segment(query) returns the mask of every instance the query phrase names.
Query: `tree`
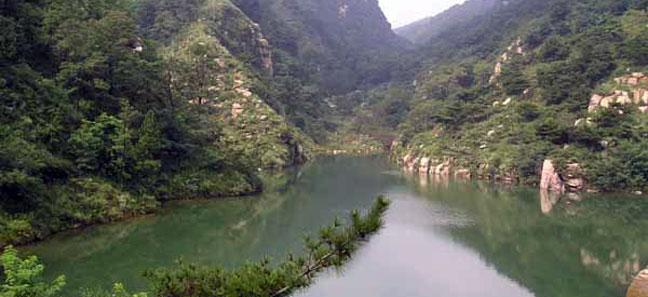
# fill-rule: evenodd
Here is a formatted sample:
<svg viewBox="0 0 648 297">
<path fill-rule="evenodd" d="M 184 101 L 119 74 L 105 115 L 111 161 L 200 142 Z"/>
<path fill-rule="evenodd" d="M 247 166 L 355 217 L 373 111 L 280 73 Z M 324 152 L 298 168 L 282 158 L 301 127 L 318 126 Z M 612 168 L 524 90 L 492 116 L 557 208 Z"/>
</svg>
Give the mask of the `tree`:
<svg viewBox="0 0 648 297">
<path fill-rule="evenodd" d="M 4 271 L 4 280 L 0 288 L 0 297 L 48 297 L 55 296 L 62 288 L 65 284 L 65 276 L 60 276 L 50 283 L 42 281 L 42 275 L 44 271 L 44 266 L 40 264 L 38 258 L 34 256 L 23 259 L 19 258 L 17 250 L 8 245 L 0 257 L 0 262 Z"/>
</svg>

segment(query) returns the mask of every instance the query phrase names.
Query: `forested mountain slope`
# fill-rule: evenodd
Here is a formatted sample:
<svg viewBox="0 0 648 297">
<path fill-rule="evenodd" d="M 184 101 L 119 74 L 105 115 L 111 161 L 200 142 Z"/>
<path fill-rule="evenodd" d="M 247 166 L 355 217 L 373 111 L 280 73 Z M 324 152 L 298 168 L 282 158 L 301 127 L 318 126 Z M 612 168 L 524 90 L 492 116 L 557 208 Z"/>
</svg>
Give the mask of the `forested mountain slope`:
<svg viewBox="0 0 648 297">
<path fill-rule="evenodd" d="M 375 1 L 324 2 L 320 1 L 265 1 L 261 2 L 218 0 L 10 0 L 1 3 L 0 101 L 0 243 L 27 241 L 60 230 L 92 223 L 112 220 L 152 210 L 163 200 L 247 194 L 260 190 L 262 186 L 256 176 L 258 170 L 290 166 L 306 161 L 316 148 L 310 135 L 320 142 L 336 127 L 326 124 L 323 98 L 329 95 L 391 80 L 393 67 L 384 64 L 408 45 L 394 34 Z"/>
<path fill-rule="evenodd" d="M 428 21 L 430 40 L 420 46 L 420 54 L 427 62 L 414 81 L 413 98 L 406 102 L 410 112 L 399 125 L 400 138 L 394 147 L 394 153 L 408 169 L 441 174 L 471 175 L 511 182 L 520 181 L 537 184 L 542 174 L 548 179 L 542 184 L 557 191 L 618 190 L 646 191 L 648 186 L 647 124 L 648 88 L 648 16 L 645 1 L 519 1 L 500 3 L 485 15 L 463 10 L 478 5 L 484 1 L 470 1 Z M 460 12 L 470 16 L 451 23 L 444 21 Z"/>
</svg>

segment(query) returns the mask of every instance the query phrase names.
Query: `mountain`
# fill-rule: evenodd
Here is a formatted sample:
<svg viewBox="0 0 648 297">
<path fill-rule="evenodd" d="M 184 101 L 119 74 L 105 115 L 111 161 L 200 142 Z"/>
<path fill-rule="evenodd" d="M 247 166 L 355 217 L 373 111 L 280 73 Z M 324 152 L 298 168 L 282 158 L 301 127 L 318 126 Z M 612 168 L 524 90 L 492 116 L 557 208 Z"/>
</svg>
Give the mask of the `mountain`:
<svg viewBox="0 0 648 297">
<path fill-rule="evenodd" d="M 404 49 L 408 47 L 408 43 L 394 34 L 376 0 L 344 0 L 328 1 L 306 0 L 271 1 L 251 0 L 236 0 L 237 4 L 260 25 L 261 29 L 270 40 L 278 58 L 281 62 L 298 64 L 298 70 L 280 69 L 280 74 L 304 75 L 315 81 L 329 93 L 336 93 L 352 91 L 363 85 L 369 85 L 386 82 L 392 80 L 394 58 Z"/>
<path fill-rule="evenodd" d="M 455 5 L 437 16 L 429 17 L 395 29 L 395 33 L 415 44 L 424 44 L 430 41 L 433 37 L 437 37 L 442 32 L 449 27 L 461 22 L 466 22 L 477 17 L 493 13 L 492 10 L 499 5 L 506 5 L 507 1 L 499 0 L 475 0 L 469 1 L 462 4 Z"/>
<path fill-rule="evenodd" d="M 648 184 L 647 160 L 642 148 L 648 146 L 646 142 L 648 117 L 647 110 L 648 39 L 646 1 L 506 1 L 497 3 L 473 0 L 449 10 L 418 25 L 417 33 L 403 32 L 419 43 L 418 51 L 424 65 L 409 90 L 415 95 L 405 101 L 408 113 L 398 127 L 400 138 L 394 144 L 393 154 L 409 169 L 437 173 L 455 172 L 462 176 L 468 175 L 514 183 L 521 182 L 538 185 L 560 191 L 645 191 Z M 487 5 L 490 13 L 478 13 L 467 8 Z M 454 17 L 460 21 L 449 22 Z"/>
</svg>

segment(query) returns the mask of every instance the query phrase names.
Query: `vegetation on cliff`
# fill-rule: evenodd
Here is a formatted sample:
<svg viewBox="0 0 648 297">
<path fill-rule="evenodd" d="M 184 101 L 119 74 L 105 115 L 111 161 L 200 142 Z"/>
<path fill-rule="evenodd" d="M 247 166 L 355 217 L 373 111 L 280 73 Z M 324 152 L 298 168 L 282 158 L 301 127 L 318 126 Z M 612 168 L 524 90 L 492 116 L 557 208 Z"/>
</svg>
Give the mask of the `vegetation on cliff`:
<svg viewBox="0 0 648 297">
<path fill-rule="evenodd" d="M 580 166 L 578 174 L 586 183 L 588 188 L 606 191 L 620 190 L 647 191 L 648 169 L 645 152 L 647 129 L 645 76 L 648 72 L 646 57 L 648 48 L 646 1 L 560 1 L 469 1 L 427 21 L 416 24 L 417 30 L 427 30 L 419 50 L 429 65 L 422 68 L 414 81 L 413 99 L 401 102 L 409 106 L 409 113 L 399 125 L 400 136 L 393 153 L 402 161 L 419 163 L 425 157 L 438 163 L 450 160 L 454 167 L 485 178 L 538 183 L 544 159 L 550 159 L 557 163 L 562 178 L 567 179 L 567 165 Z M 446 20 L 456 14 L 467 16 L 451 23 Z M 473 10 L 484 5 L 488 6 L 488 14 Z M 411 38 L 417 37 L 405 29 L 399 31 Z M 573 190 L 583 190 L 584 186 L 580 184 Z M 402 160 L 408 154 L 410 160 Z"/>
</svg>

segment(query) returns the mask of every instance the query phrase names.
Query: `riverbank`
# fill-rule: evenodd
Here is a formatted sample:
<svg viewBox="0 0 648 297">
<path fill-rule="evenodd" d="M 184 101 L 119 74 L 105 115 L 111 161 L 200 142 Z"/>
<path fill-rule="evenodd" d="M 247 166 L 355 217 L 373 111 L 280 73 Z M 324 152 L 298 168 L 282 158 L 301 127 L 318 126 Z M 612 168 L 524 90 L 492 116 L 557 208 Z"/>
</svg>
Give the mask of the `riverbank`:
<svg viewBox="0 0 648 297">
<path fill-rule="evenodd" d="M 551 192 L 559 195 L 566 194 L 598 193 L 602 192 L 612 193 L 612 191 L 603 191 L 588 181 L 588 175 L 583 165 L 563 159 L 550 159 L 540 160 L 538 164 L 530 164 L 535 174 L 525 175 L 518 170 L 522 164 L 502 164 L 495 160 L 490 161 L 482 156 L 466 151 L 448 151 L 442 152 L 437 149 L 423 146 L 417 147 L 403 147 L 398 141 L 394 141 L 390 150 L 390 158 L 404 171 L 420 175 L 465 180 L 474 179 L 485 180 L 507 184 L 537 187 L 542 191 Z M 645 196 L 643 189 L 619 187 L 616 192 L 631 194 L 639 196 Z"/>
<path fill-rule="evenodd" d="M 268 190 L 252 199 L 238 198 L 171 203 L 154 215 L 127 221 L 95 226 L 72 234 L 58 234 L 46 241 L 24 248 L 25 253 L 38 255 L 47 267 L 48 277 L 64 274 L 69 278 L 67 295 L 75 295 L 80 288 L 88 286 L 109 289 L 113 282 L 120 281 L 133 291 L 146 290 L 148 282 L 140 275 L 145 269 L 173 266 L 176 259 L 181 258 L 187 263 L 220 264 L 229 269 L 264 258 L 283 259 L 286 254 L 300 252 L 304 233 L 313 233 L 336 217 L 346 217 L 352 209 L 367 209 L 376 195 L 385 194 L 394 202 L 387 215 L 385 228 L 361 249 L 341 274 L 333 272 L 325 274 L 313 287 L 295 296 L 304 297 L 319 297 L 355 295 L 359 297 L 392 297 L 395 289 L 410 297 L 426 297 L 431 290 L 449 296 L 478 296 L 485 291 L 499 297 L 544 296 L 601 297 L 622 297 L 636 272 L 634 268 L 648 265 L 647 218 L 648 201 L 634 196 L 595 194 L 596 198 L 579 201 L 558 201 L 549 212 L 542 212 L 542 200 L 537 189 L 517 186 L 503 187 L 487 182 L 438 181 L 416 174 L 404 175 L 384 156 L 357 157 L 336 156 L 319 158 L 283 178 L 291 183 L 274 191 Z M 471 287 L 452 279 L 453 274 L 471 280 Z"/>
</svg>

